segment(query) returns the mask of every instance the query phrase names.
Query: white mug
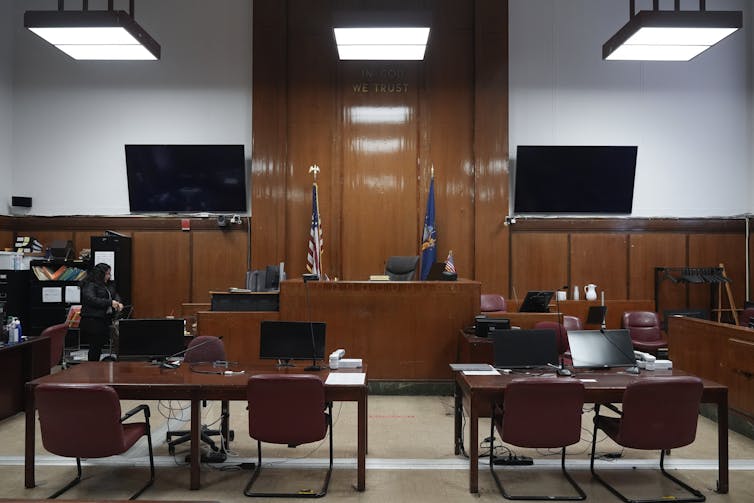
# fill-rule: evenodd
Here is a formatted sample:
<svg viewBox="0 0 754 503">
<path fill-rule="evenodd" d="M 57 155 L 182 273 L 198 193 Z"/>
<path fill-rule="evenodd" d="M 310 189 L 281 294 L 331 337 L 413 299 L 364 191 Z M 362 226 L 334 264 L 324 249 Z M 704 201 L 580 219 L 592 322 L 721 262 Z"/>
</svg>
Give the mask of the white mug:
<svg viewBox="0 0 754 503">
<path fill-rule="evenodd" d="M 565 301 L 566 299 L 566 291 L 561 290 L 556 292 L 556 297 L 557 301 Z"/>
</svg>

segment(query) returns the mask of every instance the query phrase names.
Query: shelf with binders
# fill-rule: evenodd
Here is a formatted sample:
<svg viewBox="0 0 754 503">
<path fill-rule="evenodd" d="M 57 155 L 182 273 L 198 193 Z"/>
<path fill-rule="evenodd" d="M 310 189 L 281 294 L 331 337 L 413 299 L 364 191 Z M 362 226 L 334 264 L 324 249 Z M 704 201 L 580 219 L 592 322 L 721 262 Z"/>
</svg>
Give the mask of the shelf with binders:
<svg viewBox="0 0 754 503">
<path fill-rule="evenodd" d="M 30 318 L 31 324 L 26 335 L 37 336 L 47 327 L 65 322 L 70 306 L 80 304 L 80 290 L 79 283 L 89 269 L 89 262 L 78 260 L 51 259 L 47 260 L 33 260 L 30 265 L 31 270 L 30 279 Z"/>
</svg>

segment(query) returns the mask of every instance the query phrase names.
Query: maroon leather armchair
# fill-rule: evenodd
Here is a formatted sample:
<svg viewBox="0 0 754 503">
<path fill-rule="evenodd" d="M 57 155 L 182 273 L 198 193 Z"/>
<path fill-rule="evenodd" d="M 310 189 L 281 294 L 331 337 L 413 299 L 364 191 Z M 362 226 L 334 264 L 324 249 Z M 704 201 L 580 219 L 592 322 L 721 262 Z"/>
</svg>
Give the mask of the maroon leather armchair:
<svg viewBox="0 0 754 503">
<path fill-rule="evenodd" d="M 332 417 L 332 404 L 325 401 L 324 384 L 318 376 L 307 374 L 276 374 L 272 375 L 255 375 L 250 378 L 247 387 L 249 434 L 251 438 L 257 440 L 258 463 L 244 491 L 245 496 L 260 497 L 321 497 L 326 494 L 333 466 Z M 262 465 L 261 442 L 287 445 L 291 447 L 319 441 L 326 437 L 329 430 L 329 466 L 323 485 L 319 491 L 301 491 L 293 493 L 273 493 L 251 492 L 252 486 L 260 474 Z"/>
<path fill-rule="evenodd" d="M 154 464 L 149 420 L 150 414 L 148 405 L 140 405 L 122 416 L 119 398 L 114 389 L 106 385 L 92 384 L 40 384 L 35 389 L 35 399 L 39 417 L 42 442 L 45 449 L 54 454 L 66 457 L 75 457 L 77 465 L 77 477 L 49 497 L 55 498 L 80 482 L 82 473 L 81 458 L 102 458 L 125 453 L 143 436 L 147 437 L 149 450 L 150 476 L 149 481 L 130 498 L 135 499 L 154 482 Z M 144 413 L 145 422 L 127 423 L 122 422 L 140 412 Z"/>
<path fill-rule="evenodd" d="M 553 379 L 528 378 L 514 380 L 505 388 L 503 403 L 493 403 L 493 412 L 490 435 L 493 439 L 496 428 L 503 442 L 524 448 L 561 448 L 561 471 L 578 494 L 561 496 L 518 496 L 509 494 L 504 487 L 494 467 L 495 456 L 490 456 L 490 470 L 500 492 L 506 499 L 549 500 L 584 500 L 587 496 L 566 470 L 565 466 L 566 446 L 578 443 L 581 437 L 581 420 L 585 394 L 583 383 L 569 379 Z"/>
<path fill-rule="evenodd" d="M 482 314 L 486 314 L 490 315 L 501 314 L 507 312 L 507 304 L 503 296 L 498 294 L 481 294 L 480 310 Z"/>
<path fill-rule="evenodd" d="M 222 338 L 206 335 L 193 338 L 188 345 L 184 357 L 184 364 L 193 364 L 226 361 L 226 355 Z M 216 461 L 225 461 L 227 444 L 233 440 L 234 432 L 229 430 L 227 439 L 223 438 L 223 432 L 218 429 L 211 429 L 202 424 L 200 434 L 200 440 L 214 452 Z M 186 430 L 167 431 L 166 436 L 169 454 L 174 455 L 176 446 L 190 441 L 190 431 Z M 228 401 L 221 401 L 221 421 L 226 421 L 229 416 L 229 406 Z M 220 448 L 211 437 L 220 437 L 221 442 Z M 177 439 L 172 439 L 177 436 Z"/>
<path fill-rule="evenodd" d="M 690 376 L 646 377 L 629 385 L 624 392 L 621 411 L 609 404 L 601 404 L 618 413 L 620 417 L 604 416 L 599 414 L 601 405 L 595 403 L 594 429 L 592 443 L 590 467 L 593 477 L 616 496 L 627 502 L 634 501 L 621 493 L 597 474 L 594 467 L 597 430 L 601 429 L 614 441 L 619 445 L 633 449 L 660 450 L 660 469 L 662 474 L 693 495 L 690 499 L 674 495 L 673 500 L 691 502 L 705 501 L 705 495 L 665 471 L 664 466 L 665 451 L 691 444 L 695 439 L 700 401 L 703 390 L 703 383 L 699 378 Z M 656 499 L 641 499 L 642 502 L 668 502 L 668 494 Z"/>
<path fill-rule="evenodd" d="M 562 323 L 566 330 L 583 330 L 583 325 L 581 319 L 575 316 L 567 315 L 562 315 Z"/>
<path fill-rule="evenodd" d="M 754 321 L 754 308 L 749 307 L 744 309 L 740 314 L 738 320 L 739 318 L 739 326 L 750 327 L 750 320 Z"/>
<path fill-rule="evenodd" d="M 534 324 L 534 329 L 541 330 L 552 330 L 556 333 L 558 345 L 558 351 L 560 355 L 570 350 L 569 349 L 567 330 L 563 324 L 551 321 L 541 321 Z"/>
<path fill-rule="evenodd" d="M 65 343 L 65 338 L 68 331 L 68 326 L 66 323 L 62 323 L 45 328 L 41 333 L 40 336 L 50 338 L 50 368 L 52 368 L 59 364 L 62 360 Z"/>
<path fill-rule="evenodd" d="M 623 313 L 622 326 L 629 330 L 634 349 L 656 355 L 658 350 L 667 346 L 667 341 L 662 333 L 659 316 L 655 312 L 647 311 L 628 311 Z"/>
</svg>

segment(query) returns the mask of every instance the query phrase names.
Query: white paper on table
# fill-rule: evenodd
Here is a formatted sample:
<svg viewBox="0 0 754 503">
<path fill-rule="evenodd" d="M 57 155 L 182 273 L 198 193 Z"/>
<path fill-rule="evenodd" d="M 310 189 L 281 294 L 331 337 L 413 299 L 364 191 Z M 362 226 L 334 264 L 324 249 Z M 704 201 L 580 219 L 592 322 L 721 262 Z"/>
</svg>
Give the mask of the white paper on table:
<svg viewBox="0 0 754 503">
<path fill-rule="evenodd" d="M 493 369 L 491 370 L 470 370 L 462 371 L 464 375 L 474 376 L 493 375 L 493 376 L 500 375 L 500 371 Z"/>
<path fill-rule="evenodd" d="M 340 373 L 338 372 L 331 372 L 326 379 L 326 385 L 363 385 L 365 382 L 365 373 L 347 372 Z"/>
<path fill-rule="evenodd" d="M 42 303 L 55 303 L 62 302 L 62 287 L 42 287 Z"/>
<path fill-rule="evenodd" d="M 65 303 L 78 304 L 81 302 L 80 297 L 80 287 L 76 285 L 70 285 L 65 287 Z"/>
</svg>

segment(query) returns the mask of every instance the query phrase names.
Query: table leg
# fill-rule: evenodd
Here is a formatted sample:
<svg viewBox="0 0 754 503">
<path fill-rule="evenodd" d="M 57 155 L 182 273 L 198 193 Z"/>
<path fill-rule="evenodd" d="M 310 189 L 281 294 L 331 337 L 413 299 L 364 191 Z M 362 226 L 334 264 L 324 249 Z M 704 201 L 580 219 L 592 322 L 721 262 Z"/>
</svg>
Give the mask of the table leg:
<svg viewBox="0 0 754 503">
<path fill-rule="evenodd" d="M 192 393 L 191 404 L 190 446 L 190 490 L 198 490 L 200 487 L 200 465 L 201 461 L 200 448 L 201 412 L 201 401 L 195 393 Z"/>
<path fill-rule="evenodd" d="M 469 475 L 469 489 L 471 493 L 478 493 L 478 480 L 479 460 L 478 445 L 479 447 L 478 436 L 478 415 L 477 406 L 474 402 L 473 392 L 469 397 L 469 424 L 470 428 L 469 439 L 469 464 L 470 468 Z"/>
<path fill-rule="evenodd" d="M 454 455 L 459 455 L 463 452 L 462 437 L 462 416 L 463 412 L 462 407 L 462 395 L 460 387 L 456 381 L 454 392 Z"/>
<path fill-rule="evenodd" d="M 224 399 L 221 403 L 221 425 L 220 429 L 222 437 L 221 448 L 224 450 L 229 450 L 230 440 L 229 413 L 229 401 Z"/>
<path fill-rule="evenodd" d="M 729 463 L 728 440 L 728 400 L 727 389 L 723 396 L 718 402 L 718 416 L 717 420 L 718 426 L 718 460 L 719 464 L 718 471 L 717 493 L 726 494 L 729 492 Z"/>
<path fill-rule="evenodd" d="M 365 389 L 359 399 L 357 406 L 358 411 L 357 430 L 358 439 L 357 440 L 357 491 L 365 491 L 365 463 L 367 444 L 367 393 Z"/>
<path fill-rule="evenodd" d="M 25 412 L 25 479 L 25 488 L 31 488 L 35 487 L 35 430 L 36 426 L 35 421 L 35 412 L 34 389 L 32 386 L 26 385 Z"/>
</svg>

